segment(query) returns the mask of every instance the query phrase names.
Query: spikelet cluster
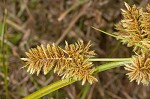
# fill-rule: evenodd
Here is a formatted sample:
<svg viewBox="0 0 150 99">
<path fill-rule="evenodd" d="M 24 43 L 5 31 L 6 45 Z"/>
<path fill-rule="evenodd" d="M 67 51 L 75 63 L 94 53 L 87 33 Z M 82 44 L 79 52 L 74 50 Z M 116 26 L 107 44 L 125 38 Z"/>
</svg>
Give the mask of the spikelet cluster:
<svg viewBox="0 0 150 99">
<path fill-rule="evenodd" d="M 90 42 L 85 46 L 83 42 L 84 41 L 79 41 L 74 44 L 67 45 L 69 44 L 66 41 L 65 49 L 59 48 L 61 47 L 54 45 L 56 44 L 49 45 L 48 43 L 47 47 L 42 46 L 44 45 L 38 46 L 36 47 L 38 48 L 31 48 L 27 53 L 26 51 L 27 58 L 20 58 L 26 62 L 24 67 L 28 67 L 27 72 L 29 72 L 33 75 L 36 71 L 38 75 L 42 69 L 45 75 L 52 69 L 54 69 L 54 73 L 56 73 L 61 76 L 62 76 L 62 79 L 69 78 L 67 79 L 71 79 L 82 80 L 82 86 L 86 81 L 86 80 L 91 84 L 95 81 L 97 81 L 97 79 L 93 76 L 92 75 L 95 69 L 91 66 L 93 66 L 92 62 L 89 62 L 88 59 L 89 58 L 94 56 L 95 55 L 94 51 L 89 51 L 90 46 L 91 46 Z"/>
<path fill-rule="evenodd" d="M 116 29 L 119 31 L 114 34 L 117 36 L 117 39 L 120 39 L 123 44 L 127 44 L 128 47 L 132 47 L 135 49 L 133 49 L 136 54 L 137 55 L 134 55 L 132 59 L 132 63 L 128 64 L 125 65 L 125 70 L 129 71 L 128 72 L 127 74 L 130 80 L 131 81 L 135 80 L 138 84 L 142 83 L 144 84 L 148 84 L 150 81 L 150 54 L 149 56 L 150 50 L 150 5 L 147 5 L 145 13 L 142 8 L 139 8 L 134 5 L 131 7 L 126 3 L 125 2 L 126 10 L 124 10 L 122 9 L 123 20 L 122 20 L 116 25 Z"/>
<path fill-rule="evenodd" d="M 128 47 L 134 47 L 135 52 L 136 50 L 140 50 L 140 52 L 143 50 L 150 50 L 150 8 L 149 4 L 147 7 L 147 11 L 145 12 L 141 9 L 143 8 L 139 8 L 134 5 L 131 8 L 126 2 L 125 5 L 127 9 L 128 10 L 123 10 L 122 8 L 122 14 L 124 18 L 116 25 L 116 30 L 117 30 L 119 31 L 114 34 L 117 35 L 117 38 L 120 39 L 123 44 L 127 44 Z"/>
<path fill-rule="evenodd" d="M 126 64 L 125 69 L 126 70 L 130 71 L 128 72 L 130 73 L 127 73 L 128 76 L 130 80 L 131 81 L 135 80 L 139 85 L 140 83 L 140 82 L 144 84 L 148 85 L 150 81 L 150 56 L 148 52 L 146 53 L 140 54 L 142 55 L 134 56 L 132 59 L 132 63 L 130 64 Z"/>
</svg>

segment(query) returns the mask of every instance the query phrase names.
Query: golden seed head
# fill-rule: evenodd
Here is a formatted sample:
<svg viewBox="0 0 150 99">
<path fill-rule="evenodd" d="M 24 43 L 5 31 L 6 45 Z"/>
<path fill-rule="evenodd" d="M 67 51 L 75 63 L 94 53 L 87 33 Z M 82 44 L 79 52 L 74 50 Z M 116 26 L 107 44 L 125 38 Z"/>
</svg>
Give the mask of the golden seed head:
<svg viewBox="0 0 150 99">
<path fill-rule="evenodd" d="M 62 79 L 66 78 L 73 79 L 82 80 L 82 84 L 84 84 L 86 80 L 91 84 L 96 81 L 98 80 L 93 76 L 92 75 L 94 71 L 94 68 L 91 67 L 93 66 L 92 62 L 87 61 L 87 59 L 95 55 L 94 51 L 90 51 L 89 49 L 91 45 L 89 41 L 87 45 L 84 45 L 83 41 L 78 41 L 77 43 L 68 45 L 68 44 L 66 41 L 65 49 L 60 48 L 60 47 L 55 45 L 55 44 L 50 45 L 48 44 L 46 48 L 42 45 L 41 46 L 37 46 L 37 48 L 33 48 L 29 49 L 29 52 L 26 52 L 27 58 L 20 58 L 27 63 L 25 65 L 24 67 L 28 67 L 27 72 L 30 72 L 30 74 L 34 74 L 36 71 L 38 75 L 42 69 L 45 75 L 52 69 L 54 69 L 54 73 L 56 73 L 61 76 L 62 76 Z"/>
<path fill-rule="evenodd" d="M 131 64 L 126 64 L 125 69 L 126 70 L 130 72 L 128 73 L 127 74 L 130 80 L 131 81 L 135 80 L 139 85 L 140 83 L 140 82 L 144 84 L 148 85 L 148 84 L 150 81 L 150 56 L 148 52 L 146 53 L 144 53 L 140 55 L 136 56 L 133 57 L 132 62 Z"/>
<path fill-rule="evenodd" d="M 114 34 L 117 35 L 118 39 L 120 39 L 123 44 L 127 44 L 128 47 L 134 46 L 134 50 L 141 50 L 139 51 L 145 50 L 149 50 L 150 48 L 150 8 L 149 4 L 147 7 L 147 11 L 145 12 L 141 9 L 143 8 L 139 8 L 134 5 L 131 8 L 126 2 L 125 5 L 127 9 L 128 10 L 125 10 L 121 9 L 123 17 L 125 17 L 117 24 L 116 25 L 116 30 L 117 30 L 119 31 Z"/>
</svg>

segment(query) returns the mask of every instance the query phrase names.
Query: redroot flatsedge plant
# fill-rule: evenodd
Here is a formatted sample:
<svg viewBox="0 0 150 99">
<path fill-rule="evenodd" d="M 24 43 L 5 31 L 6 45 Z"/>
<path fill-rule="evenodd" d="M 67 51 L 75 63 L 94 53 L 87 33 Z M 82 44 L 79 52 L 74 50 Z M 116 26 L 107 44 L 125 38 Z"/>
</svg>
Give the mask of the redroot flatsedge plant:
<svg viewBox="0 0 150 99">
<path fill-rule="evenodd" d="M 35 98 L 39 98 L 52 92 L 56 90 L 72 83 L 78 80 L 82 80 L 82 86 L 87 81 L 91 84 L 97 81 L 97 80 L 93 75 L 93 74 L 106 70 L 124 65 L 125 65 L 125 70 L 129 71 L 128 72 L 127 74 L 130 80 L 131 81 L 135 80 L 138 84 L 142 83 L 147 85 L 150 81 L 150 54 L 149 56 L 150 50 L 150 7 L 148 4 L 146 8 L 148 10 L 145 12 L 140 8 L 139 8 L 134 5 L 131 8 L 126 2 L 125 5 L 127 9 L 127 10 L 122 10 L 122 14 L 124 18 L 116 25 L 116 28 L 117 32 L 112 34 L 103 31 L 96 28 L 95 29 L 100 31 L 113 37 L 120 40 L 123 44 L 127 44 L 128 47 L 133 47 L 133 52 L 134 50 L 135 55 L 132 56 L 132 58 L 117 58 L 119 59 L 114 58 L 110 59 L 106 58 L 91 58 L 95 55 L 94 51 L 91 51 L 90 48 L 91 45 L 89 41 L 87 45 L 84 45 L 83 41 L 79 41 L 74 44 L 73 44 L 68 45 L 67 41 L 64 49 L 63 49 L 58 46 L 54 44 L 50 45 L 48 43 L 47 47 L 42 46 L 44 45 L 38 46 L 36 47 L 38 48 L 31 48 L 28 53 L 26 51 L 27 58 L 22 58 L 26 63 L 25 67 L 29 68 L 26 70 L 32 74 L 35 73 L 39 74 L 42 69 L 45 75 L 46 74 L 52 69 L 54 70 L 54 73 L 56 73 L 61 76 L 62 76 L 62 80 L 59 81 L 49 85 L 38 91 L 24 98 L 30 98 L 28 99 Z M 93 66 L 92 61 L 116 61 L 114 62 L 108 63 L 98 66 L 95 69 Z"/>
</svg>

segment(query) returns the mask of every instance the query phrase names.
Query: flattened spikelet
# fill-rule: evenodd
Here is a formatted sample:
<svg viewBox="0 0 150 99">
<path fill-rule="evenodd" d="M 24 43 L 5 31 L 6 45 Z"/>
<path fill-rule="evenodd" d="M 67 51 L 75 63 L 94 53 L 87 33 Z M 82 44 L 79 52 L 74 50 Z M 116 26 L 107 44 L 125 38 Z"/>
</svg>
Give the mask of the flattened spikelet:
<svg viewBox="0 0 150 99">
<path fill-rule="evenodd" d="M 84 84 L 86 80 L 91 84 L 96 81 L 98 80 L 93 76 L 92 75 L 95 69 L 92 67 L 92 63 L 86 60 L 89 58 L 94 56 L 95 55 L 94 51 L 89 51 L 90 46 L 91 46 L 90 42 L 85 46 L 83 42 L 84 41 L 78 41 L 77 43 L 68 45 L 68 44 L 66 41 L 65 49 L 63 49 L 59 47 L 54 44 L 50 45 L 48 44 L 46 48 L 42 45 L 41 46 L 37 46 L 37 48 L 33 48 L 29 49 L 29 52 L 26 52 L 27 58 L 22 58 L 22 60 L 26 62 L 25 66 L 23 67 L 28 67 L 27 72 L 29 72 L 33 75 L 36 71 L 38 76 L 40 72 L 42 69 L 45 75 L 52 69 L 54 69 L 54 73 L 56 73 L 61 76 L 63 80 L 64 78 L 73 79 L 82 80 L 82 84 Z"/>
<path fill-rule="evenodd" d="M 83 41 L 79 41 L 74 44 L 70 44 L 69 46 L 67 42 L 65 42 L 66 44 L 65 49 L 66 53 L 67 53 L 72 56 L 80 55 L 84 57 L 93 57 L 95 55 L 94 51 L 89 51 L 90 45 L 91 47 L 90 40 L 86 46 L 84 45 Z"/>
</svg>

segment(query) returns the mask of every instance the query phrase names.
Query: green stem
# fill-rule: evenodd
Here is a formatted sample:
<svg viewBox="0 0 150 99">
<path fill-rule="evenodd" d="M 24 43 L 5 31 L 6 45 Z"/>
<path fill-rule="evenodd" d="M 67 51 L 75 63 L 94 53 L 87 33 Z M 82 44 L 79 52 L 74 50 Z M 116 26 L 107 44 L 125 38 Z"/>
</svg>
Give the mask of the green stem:
<svg viewBox="0 0 150 99">
<path fill-rule="evenodd" d="M 92 27 L 92 28 L 105 34 L 113 37 L 117 39 L 118 38 L 119 39 L 123 39 L 123 38 L 110 33 L 104 31 L 94 27 Z M 141 48 L 146 49 L 148 49 L 142 45 L 143 44 L 137 43 L 135 45 Z"/>
<path fill-rule="evenodd" d="M 60 80 L 49 85 L 31 94 L 24 98 L 22 99 L 37 99 L 42 97 L 52 92 L 57 90 L 70 84 L 76 82 L 76 80 L 70 80 L 66 79 L 64 80 Z M 127 60 L 129 61 L 114 62 L 103 64 L 99 66 L 96 67 L 96 69 L 95 73 L 101 72 L 109 69 L 118 67 L 123 65 L 127 63 L 131 63 L 131 61 Z"/>
<path fill-rule="evenodd" d="M 125 65 L 123 64 L 131 63 L 131 60 L 127 60 L 129 61 L 124 61 L 116 62 L 112 62 L 104 64 L 101 65 L 96 67 L 95 73 L 97 73 L 110 69 L 118 67 Z"/>
<path fill-rule="evenodd" d="M 64 80 L 60 80 L 49 85 L 31 94 L 24 98 L 22 99 L 37 99 L 46 95 L 61 88 L 75 82 L 77 80 L 73 80 L 65 79 Z"/>
<path fill-rule="evenodd" d="M 86 97 L 88 94 L 90 90 L 89 90 L 91 86 L 90 85 L 88 82 L 87 84 L 83 90 L 83 93 L 81 97 L 79 98 L 82 99 L 86 99 Z"/>
<path fill-rule="evenodd" d="M 102 62 L 107 61 L 130 61 L 132 59 L 130 58 L 90 58 L 92 59 L 88 59 L 88 61 L 104 61 Z"/>
<path fill-rule="evenodd" d="M 99 29 L 94 27 L 91 28 L 94 28 L 96 30 L 108 35 L 113 37 L 117 38 L 117 36 L 112 34 Z"/>
<path fill-rule="evenodd" d="M 6 0 L 4 0 L 4 8 L 5 6 L 4 11 L 3 23 L 1 32 L 2 36 L 2 40 L 1 44 L 2 50 L 2 55 L 3 67 L 5 78 L 4 76 L 4 80 L 6 95 L 6 99 L 9 99 L 8 90 L 8 83 L 7 79 L 8 75 L 8 65 L 5 63 L 9 60 L 6 59 L 9 59 L 5 56 L 8 55 L 8 50 L 8 46 L 4 44 L 4 32 L 7 32 L 5 31 L 6 27 L 6 23 L 7 13 L 6 4 Z M 5 50 L 5 46 L 6 48 L 7 50 Z M 7 39 L 6 40 L 7 42 Z"/>
</svg>

